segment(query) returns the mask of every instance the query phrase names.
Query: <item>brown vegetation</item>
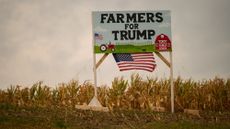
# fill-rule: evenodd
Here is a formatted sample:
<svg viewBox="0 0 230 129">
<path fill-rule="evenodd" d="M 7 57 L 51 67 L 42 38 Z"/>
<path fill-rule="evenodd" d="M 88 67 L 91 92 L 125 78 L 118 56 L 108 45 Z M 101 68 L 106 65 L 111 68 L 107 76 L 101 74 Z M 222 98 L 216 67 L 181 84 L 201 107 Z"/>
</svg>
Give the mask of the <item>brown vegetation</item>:
<svg viewBox="0 0 230 129">
<path fill-rule="evenodd" d="M 137 74 L 133 74 L 129 82 L 123 78 L 115 78 L 112 83 L 112 87 L 106 86 L 102 86 L 98 88 L 98 94 L 99 100 L 103 106 L 107 106 L 111 110 L 118 109 L 132 109 L 149 110 L 153 110 L 157 107 L 162 107 L 166 110 L 170 111 L 170 81 L 167 79 L 148 78 L 144 80 Z M 7 90 L 0 90 L 0 103 L 8 104 L 21 107 L 64 107 L 73 108 L 78 105 L 88 104 L 92 98 L 94 93 L 93 90 L 93 86 L 90 82 L 86 82 L 80 85 L 78 81 L 73 80 L 68 83 L 64 83 L 60 84 L 54 89 L 49 87 L 41 82 L 36 83 L 30 87 L 23 88 L 23 87 L 18 85 L 14 86 L 10 86 Z M 176 111 L 184 111 L 184 109 L 194 109 L 202 111 L 230 111 L 230 79 L 225 80 L 217 77 L 211 80 L 199 81 L 197 82 L 190 79 L 188 80 L 184 80 L 179 77 L 174 80 L 175 90 L 175 107 Z"/>
</svg>

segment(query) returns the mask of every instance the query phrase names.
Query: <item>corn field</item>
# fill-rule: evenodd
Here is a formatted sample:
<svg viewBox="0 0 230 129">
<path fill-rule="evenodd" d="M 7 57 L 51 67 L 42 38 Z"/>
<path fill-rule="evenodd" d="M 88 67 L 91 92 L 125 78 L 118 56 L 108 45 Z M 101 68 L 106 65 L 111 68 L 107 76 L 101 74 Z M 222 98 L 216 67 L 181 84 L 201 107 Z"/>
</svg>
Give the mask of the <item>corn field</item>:
<svg viewBox="0 0 230 129">
<path fill-rule="evenodd" d="M 141 76 L 137 74 L 133 74 L 130 79 L 130 81 L 124 79 L 123 77 L 115 78 L 114 79 L 111 86 L 104 86 L 98 87 L 98 98 L 102 105 L 107 107 L 111 110 L 118 108 L 119 109 L 127 109 L 150 110 L 154 107 L 163 107 L 169 111 L 170 111 L 170 80 L 166 79 L 148 78 L 144 80 Z M 18 85 L 12 86 L 5 90 L 0 90 L 0 104 L 4 104 L 17 106 L 22 107 L 62 107 L 75 108 L 76 105 L 88 104 L 93 97 L 94 93 L 94 89 L 93 84 L 89 82 L 85 82 L 82 84 L 75 80 L 71 80 L 69 83 L 65 83 L 59 84 L 56 88 L 52 88 L 44 84 L 41 81 L 36 83 L 29 87 L 23 87 Z M 230 111 L 230 79 L 223 79 L 217 77 L 213 79 L 201 81 L 194 81 L 190 79 L 184 80 L 179 77 L 174 79 L 175 95 L 175 111 L 183 111 L 183 109 L 197 109 L 203 111 Z"/>
</svg>

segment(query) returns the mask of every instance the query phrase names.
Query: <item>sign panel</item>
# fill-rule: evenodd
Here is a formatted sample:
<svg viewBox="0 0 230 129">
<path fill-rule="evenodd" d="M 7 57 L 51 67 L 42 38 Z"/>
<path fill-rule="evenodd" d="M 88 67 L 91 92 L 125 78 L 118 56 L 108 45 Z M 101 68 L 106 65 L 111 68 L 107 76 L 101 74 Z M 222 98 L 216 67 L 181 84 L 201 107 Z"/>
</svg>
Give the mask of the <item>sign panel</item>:
<svg viewBox="0 0 230 129">
<path fill-rule="evenodd" d="M 102 11 L 92 12 L 93 32 L 94 38 L 93 36 L 94 42 L 94 53 L 134 53 L 144 52 L 167 51 L 172 51 L 171 44 L 171 18 L 170 11 L 164 10 L 162 11 Z"/>
</svg>

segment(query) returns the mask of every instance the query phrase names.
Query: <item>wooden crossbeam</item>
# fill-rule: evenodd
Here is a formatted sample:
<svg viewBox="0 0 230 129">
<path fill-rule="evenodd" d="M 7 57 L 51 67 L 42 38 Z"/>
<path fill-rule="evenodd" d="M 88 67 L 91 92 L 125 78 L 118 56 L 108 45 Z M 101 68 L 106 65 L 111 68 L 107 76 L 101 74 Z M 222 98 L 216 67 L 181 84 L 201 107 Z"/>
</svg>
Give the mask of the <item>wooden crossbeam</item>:
<svg viewBox="0 0 230 129">
<path fill-rule="evenodd" d="M 109 54 L 110 53 L 105 53 L 102 57 L 97 63 L 96 66 L 96 70 L 100 65 L 105 59 Z"/>
<path fill-rule="evenodd" d="M 171 63 L 160 53 L 159 52 L 155 52 L 158 57 L 169 67 L 171 66 Z"/>
</svg>

